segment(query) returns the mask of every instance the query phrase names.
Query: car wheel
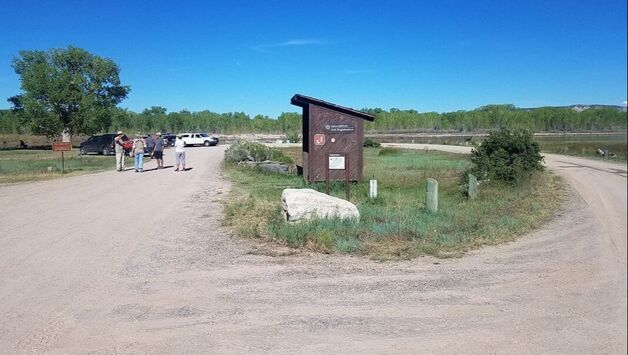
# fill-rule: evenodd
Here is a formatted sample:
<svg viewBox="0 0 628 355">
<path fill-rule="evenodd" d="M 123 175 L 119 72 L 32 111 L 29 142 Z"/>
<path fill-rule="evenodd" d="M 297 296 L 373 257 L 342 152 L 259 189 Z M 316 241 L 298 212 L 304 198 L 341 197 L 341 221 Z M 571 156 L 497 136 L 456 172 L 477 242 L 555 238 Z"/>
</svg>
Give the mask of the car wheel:
<svg viewBox="0 0 628 355">
<path fill-rule="evenodd" d="M 102 151 L 102 154 L 106 156 L 110 154 L 110 151 L 108 147 L 104 147 Z"/>
<path fill-rule="evenodd" d="M 80 147 L 79 154 L 82 155 L 86 155 L 87 153 L 84 147 Z"/>
<path fill-rule="evenodd" d="M 202 144 L 206 147 L 209 147 L 210 145 L 210 141 L 206 141 L 208 140 L 204 141 L 204 144 Z"/>
</svg>

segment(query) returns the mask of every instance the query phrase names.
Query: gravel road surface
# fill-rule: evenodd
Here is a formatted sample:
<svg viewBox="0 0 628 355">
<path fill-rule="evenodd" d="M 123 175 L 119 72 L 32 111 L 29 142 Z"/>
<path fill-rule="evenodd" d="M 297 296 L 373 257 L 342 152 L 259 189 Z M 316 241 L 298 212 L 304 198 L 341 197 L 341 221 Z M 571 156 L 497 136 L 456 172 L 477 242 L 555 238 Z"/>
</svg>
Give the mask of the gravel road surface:
<svg viewBox="0 0 628 355">
<path fill-rule="evenodd" d="M 355 257 L 297 253 L 252 241 L 235 239 L 221 226 L 222 202 L 230 187 L 218 170 L 224 147 L 188 148 L 189 171 L 153 170 L 141 174 L 109 172 L 36 183 L 0 186 L 0 353 L 102 354 L 313 353 L 612 353 L 626 354 L 626 166 L 548 154 L 547 165 L 573 185 L 567 208 L 542 230 L 508 244 L 476 250 L 462 258 L 441 260 L 429 257 L 399 262 L 377 262 Z M 172 151 L 166 151 L 166 166 L 173 161 Z"/>
</svg>

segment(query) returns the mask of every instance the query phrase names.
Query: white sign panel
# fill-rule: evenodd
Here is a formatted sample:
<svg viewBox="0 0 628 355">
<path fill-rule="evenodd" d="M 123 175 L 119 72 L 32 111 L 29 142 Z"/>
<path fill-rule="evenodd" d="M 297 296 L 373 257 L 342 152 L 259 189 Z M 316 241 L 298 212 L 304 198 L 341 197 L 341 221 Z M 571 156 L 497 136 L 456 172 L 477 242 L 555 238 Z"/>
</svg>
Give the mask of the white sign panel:
<svg viewBox="0 0 628 355">
<path fill-rule="evenodd" d="M 344 170 L 345 168 L 345 157 L 343 156 L 329 156 L 329 170 Z"/>
</svg>

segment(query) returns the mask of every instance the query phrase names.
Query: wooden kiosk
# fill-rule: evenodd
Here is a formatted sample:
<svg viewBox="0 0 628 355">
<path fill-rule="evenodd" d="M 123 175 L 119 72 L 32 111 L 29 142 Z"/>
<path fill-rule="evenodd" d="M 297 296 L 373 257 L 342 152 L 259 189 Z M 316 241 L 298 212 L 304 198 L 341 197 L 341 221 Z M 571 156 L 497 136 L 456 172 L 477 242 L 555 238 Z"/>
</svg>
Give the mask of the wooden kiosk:
<svg viewBox="0 0 628 355">
<path fill-rule="evenodd" d="M 297 94 L 290 99 L 292 104 L 303 108 L 302 120 L 303 154 L 303 175 L 305 180 L 309 182 L 332 181 L 342 181 L 346 180 L 355 181 L 361 180 L 363 172 L 363 141 L 364 137 L 363 120 L 373 121 L 374 117 L 368 114 L 313 98 Z"/>
</svg>

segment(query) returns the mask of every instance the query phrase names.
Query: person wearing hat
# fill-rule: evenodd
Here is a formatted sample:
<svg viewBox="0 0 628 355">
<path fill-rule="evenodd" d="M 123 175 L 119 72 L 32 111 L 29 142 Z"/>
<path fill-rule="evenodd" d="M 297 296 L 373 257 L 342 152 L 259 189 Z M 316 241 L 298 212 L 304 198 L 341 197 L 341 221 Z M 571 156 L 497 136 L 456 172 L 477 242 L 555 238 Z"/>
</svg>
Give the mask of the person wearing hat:
<svg viewBox="0 0 628 355">
<path fill-rule="evenodd" d="M 116 171 L 121 172 L 125 170 L 124 147 L 124 140 L 123 138 L 124 136 L 122 131 L 117 131 L 116 136 L 114 139 L 115 152 L 116 160 Z"/>
<path fill-rule="evenodd" d="M 158 133 L 155 133 L 154 145 L 151 154 L 152 157 L 156 160 L 157 164 L 157 169 L 163 169 L 163 151 L 165 143 L 163 138 L 161 132 L 156 132 Z"/>
<path fill-rule="evenodd" d="M 135 172 L 143 172 L 143 161 L 145 149 L 146 144 L 140 132 L 138 132 L 135 137 L 133 144 L 133 148 L 132 146 L 134 157 L 134 162 Z"/>
</svg>

